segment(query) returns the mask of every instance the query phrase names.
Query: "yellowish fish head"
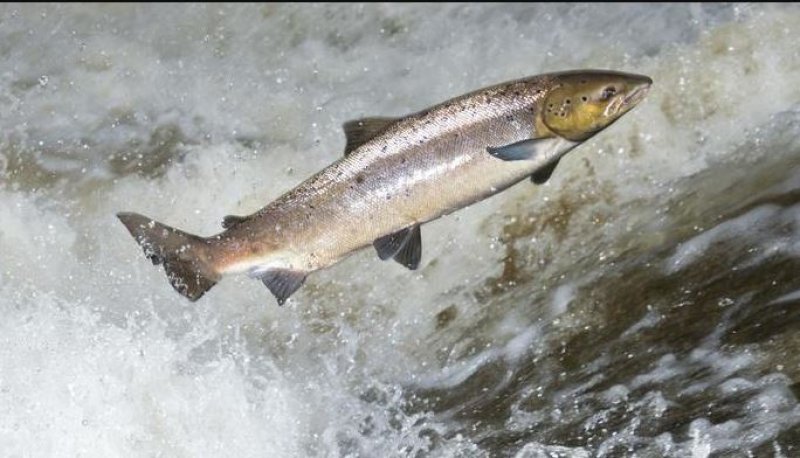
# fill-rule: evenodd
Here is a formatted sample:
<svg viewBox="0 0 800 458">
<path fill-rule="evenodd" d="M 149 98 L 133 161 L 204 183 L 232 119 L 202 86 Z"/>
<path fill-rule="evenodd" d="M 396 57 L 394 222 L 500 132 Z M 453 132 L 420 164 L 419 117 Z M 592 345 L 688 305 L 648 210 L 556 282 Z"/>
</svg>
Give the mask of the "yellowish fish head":
<svg viewBox="0 0 800 458">
<path fill-rule="evenodd" d="M 577 71 L 554 75 L 551 88 L 546 95 L 542 105 L 540 122 L 556 135 L 572 141 L 583 141 L 607 127 L 642 101 L 648 92 L 652 82 L 651 78 L 640 75 L 609 71 Z"/>
</svg>

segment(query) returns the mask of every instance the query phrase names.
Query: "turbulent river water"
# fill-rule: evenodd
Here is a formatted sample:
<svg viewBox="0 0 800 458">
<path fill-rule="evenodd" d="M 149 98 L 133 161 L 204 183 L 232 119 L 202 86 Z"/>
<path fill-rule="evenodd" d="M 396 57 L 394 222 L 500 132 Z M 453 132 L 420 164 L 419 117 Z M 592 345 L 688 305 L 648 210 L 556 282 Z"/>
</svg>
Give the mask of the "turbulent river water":
<svg viewBox="0 0 800 458">
<path fill-rule="evenodd" d="M 800 457 L 800 7 L 793 5 L 706 4 L 616 5 L 40 5 L 2 4 L 0 16 L 0 456 L 470 457 Z M 196 234 L 215 234 L 224 215 L 251 213 L 338 158 L 344 146 L 343 121 L 366 116 L 404 115 L 480 87 L 528 75 L 575 68 L 607 68 L 649 75 L 656 82 L 644 103 L 565 158 L 546 185 L 525 183 L 423 227 L 424 249 L 421 269 L 413 273 L 366 250 L 316 275 L 282 308 L 261 284 L 244 276 L 227 278 L 194 304 L 173 292 L 162 271 L 151 266 L 114 214 L 133 210 Z"/>
</svg>

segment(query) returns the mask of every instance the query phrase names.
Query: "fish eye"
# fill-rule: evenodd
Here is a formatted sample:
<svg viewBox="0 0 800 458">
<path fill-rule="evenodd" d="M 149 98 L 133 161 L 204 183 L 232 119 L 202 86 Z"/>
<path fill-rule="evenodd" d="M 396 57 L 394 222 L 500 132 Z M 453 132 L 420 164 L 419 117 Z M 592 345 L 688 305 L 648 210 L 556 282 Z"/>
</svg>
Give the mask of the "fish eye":
<svg viewBox="0 0 800 458">
<path fill-rule="evenodd" d="M 601 100 L 607 100 L 615 94 L 616 94 L 616 88 L 612 86 L 607 86 L 609 87 L 604 88 L 601 94 Z"/>
</svg>

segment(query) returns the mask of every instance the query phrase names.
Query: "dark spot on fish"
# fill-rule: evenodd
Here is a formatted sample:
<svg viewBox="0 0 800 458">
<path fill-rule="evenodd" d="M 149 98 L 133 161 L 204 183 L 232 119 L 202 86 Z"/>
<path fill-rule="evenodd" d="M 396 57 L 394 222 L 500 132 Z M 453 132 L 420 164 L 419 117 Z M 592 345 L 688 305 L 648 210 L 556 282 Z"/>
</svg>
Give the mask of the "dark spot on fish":
<svg viewBox="0 0 800 458">
<path fill-rule="evenodd" d="M 361 175 L 357 175 L 356 178 L 356 182 L 359 183 L 359 184 L 364 182 L 364 177 Z"/>
<path fill-rule="evenodd" d="M 516 95 L 518 98 L 521 94 L 521 92 L 517 90 L 516 89 L 513 93 L 515 97 Z"/>
<path fill-rule="evenodd" d="M 555 105 L 552 103 L 551 103 L 547 106 L 550 108 L 551 108 Z"/>
<path fill-rule="evenodd" d="M 386 152 L 388 147 L 385 145 L 383 146 L 381 151 L 384 153 Z"/>
<path fill-rule="evenodd" d="M 580 84 L 585 84 L 588 82 L 585 80 L 580 80 Z"/>
<path fill-rule="evenodd" d="M 571 100 L 570 99 L 566 99 L 565 102 L 565 104 L 569 105 L 571 102 Z"/>
<path fill-rule="evenodd" d="M 588 100 L 589 99 L 585 96 L 582 96 L 581 99 L 583 102 L 587 102 Z"/>
<path fill-rule="evenodd" d="M 400 164 L 403 164 L 408 160 L 404 157 L 402 157 L 400 162 L 402 163 Z"/>
<path fill-rule="evenodd" d="M 506 120 L 510 122 L 511 121 L 513 121 L 513 116 L 511 115 L 506 115 Z"/>
</svg>

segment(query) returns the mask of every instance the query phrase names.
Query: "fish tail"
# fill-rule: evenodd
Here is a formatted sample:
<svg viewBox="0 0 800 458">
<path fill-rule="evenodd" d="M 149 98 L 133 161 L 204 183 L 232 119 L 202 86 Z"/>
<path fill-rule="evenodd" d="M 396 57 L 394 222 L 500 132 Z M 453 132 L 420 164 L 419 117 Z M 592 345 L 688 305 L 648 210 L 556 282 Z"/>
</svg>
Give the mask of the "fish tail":
<svg viewBox="0 0 800 458">
<path fill-rule="evenodd" d="M 186 233 L 160 223 L 140 214 L 127 212 L 121 212 L 116 215 L 143 249 L 146 256 L 152 261 L 154 265 L 163 264 L 166 273 L 170 283 L 178 292 L 192 301 L 196 301 L 207 291 L 217 283 L 221 276 L 210 259 L 210 245 L 208 239 Z"/>
</svg>

